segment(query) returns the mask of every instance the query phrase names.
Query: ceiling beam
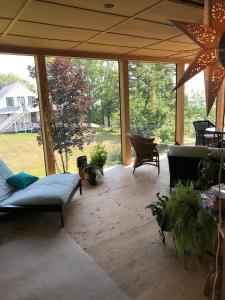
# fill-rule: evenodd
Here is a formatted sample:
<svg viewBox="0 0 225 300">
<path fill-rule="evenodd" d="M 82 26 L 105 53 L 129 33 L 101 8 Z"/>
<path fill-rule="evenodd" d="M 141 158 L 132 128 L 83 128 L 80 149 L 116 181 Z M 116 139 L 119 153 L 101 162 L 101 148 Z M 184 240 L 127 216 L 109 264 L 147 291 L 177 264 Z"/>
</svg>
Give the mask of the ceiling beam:
<svg viewBox="0 0 225 300">
<path fill-rule="evenodd" d="M 62 56 L 78 58 L 95 59 L 118 60 L 125 59 L 132 61 L 139 61 L 167 63 L 189 63 L 193 60 L 190 59 L 169 57 L 143 56 L 139 55 L 132 55 L 109 53 L 87 52 L 71 50 L 56 49 L 46 48 L 42 48 L 26 47 L 20 46 L 4 45 L 0 45 L 0 53 L 5 54 L 14 54 L 31 55 L 35 55 L 40 54 L 48 56 Z"/>
</svg>

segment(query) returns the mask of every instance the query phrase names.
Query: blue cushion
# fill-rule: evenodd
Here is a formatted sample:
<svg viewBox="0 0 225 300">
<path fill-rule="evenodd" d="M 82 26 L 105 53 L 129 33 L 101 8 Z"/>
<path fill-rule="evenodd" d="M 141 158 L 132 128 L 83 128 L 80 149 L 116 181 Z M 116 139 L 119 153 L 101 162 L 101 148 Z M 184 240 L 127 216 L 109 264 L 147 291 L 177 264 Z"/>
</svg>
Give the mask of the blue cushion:
<svg viewBox="0 0 225 300">
<path fill-rule="evenodd" d="M 24 172 L 22 172 L 15 175 L 11 176 L 6 179 L 6 182 L 17 190 L 23 189 L 27 187 L 31 184 L 37 180 L 38 180 L 38 177 L 28 174 Z"/>
</svg>

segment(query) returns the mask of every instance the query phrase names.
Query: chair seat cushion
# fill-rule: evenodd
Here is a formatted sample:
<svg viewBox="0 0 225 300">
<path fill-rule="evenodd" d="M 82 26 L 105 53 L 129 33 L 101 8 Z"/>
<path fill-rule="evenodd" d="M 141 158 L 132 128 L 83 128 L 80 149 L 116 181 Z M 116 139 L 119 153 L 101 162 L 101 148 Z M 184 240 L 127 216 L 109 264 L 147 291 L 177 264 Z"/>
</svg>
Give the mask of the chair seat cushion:
<svg viewBox="0 0 225 300">
<path fill-rule="evenodd" d="M 204 133 L 204 139 L 213 139 L 217 137 L 213 134 L 210 134 Z"/>
<path fill-rule="evenodd" d="M 19 190 L 15 192 L 7 199 L 1 202 L 1 205 L 61 205 L 65 205 L 69 199 L 71 194 L 76 186 L 78 185 L 80 180 L 80 176 L 76 174 L 57 174 L 55 175 L 51 175 L 41 178 L 33 183 L 23 190 Z"/>
<path fill-rule="evenodd" d="M 169 147 L 168 155 L 186 157 L 198 157 L 202 158 L 207 156 L 208 154 L 208 147 L 204 146 L 183 146 L 173 145 Z"/>
</svg>

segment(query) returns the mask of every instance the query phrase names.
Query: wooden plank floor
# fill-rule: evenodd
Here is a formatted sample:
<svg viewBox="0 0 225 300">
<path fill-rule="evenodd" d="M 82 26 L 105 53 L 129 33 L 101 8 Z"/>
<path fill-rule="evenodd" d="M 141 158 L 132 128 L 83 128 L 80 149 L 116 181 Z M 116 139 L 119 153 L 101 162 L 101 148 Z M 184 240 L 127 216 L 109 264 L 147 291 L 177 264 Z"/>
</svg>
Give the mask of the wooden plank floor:
<svg viewBox="0 0 225 300">
<path fill-rule="evenodd" d="M 164 247 L 158 233 L 158 228 L 154 219 L 149 211 L 145 209 L 146 204 L 155 199 L 155 195 L 158 191 L 163 194 L 168 193 L 169 176 L 167 158 L 161 156 L 161 173 L 158 177 L 156 168 L 149 166 L 143 166 L 136 170 L 135 176 L 132 175 L 132 167 L 117 166 L 107 170 L 99 185 L 95 188 L 84 184 L 84 192 L 82 196 L 76 195 L 66 210 L 66 222 L 65 229 L 120 287 L 131 299 L 146 300 L 198 300 L 205 299 L 202 294 L 206 274 L 199 262 L 191 258 L 188 264 L 188 271 L 185 271 L 183 258 L 176 258 L 173 244 L 170 238 L 166 236 L 166 243 Z M 59 229 L 59 215 L 46 213 L 48 214 L 34 214 L 30 216 L 26 215 L 1 221 L 0 232 L 0 243 L 4 244 L 9 241 L 35 234 L 41 234 L 45 231 L 55 230 Z"/>
</svg>

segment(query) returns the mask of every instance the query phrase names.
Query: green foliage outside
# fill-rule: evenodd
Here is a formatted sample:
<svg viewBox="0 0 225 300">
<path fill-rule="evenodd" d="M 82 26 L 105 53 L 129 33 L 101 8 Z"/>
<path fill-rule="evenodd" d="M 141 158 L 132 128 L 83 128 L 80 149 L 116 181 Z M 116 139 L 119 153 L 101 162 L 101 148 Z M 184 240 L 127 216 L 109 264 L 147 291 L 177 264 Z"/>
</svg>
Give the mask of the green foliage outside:
<svg viewBox="0 0 225 300">
<path fill-rule="evenodd" d="M 175 94 L 173 91 L 175 80 L 175 65 L 169 64 L 150 63 L 130 62 L 129 67 L 129 76 L 130 80 L 129 82 L 130 104 L 131 126 L 132 130 L 141 134 L 147 137 L 155 137 L 158 144 L 162 145 L 162 149 L 166 149 L 168 144 L 174 144 L 175 138 Z"/>
<path fill-rule="evenodd" d="M 0 89 L 4 87 L 5 86 L 12 84 L 16 82 L 18 82 L 25 85 L 29 89 L 33 92 L 37 91 L 35 85 L 26 80 L 22 79 L 19 75 L 13 73 L 9 73 L 5 74 L 4 73 L 0 73 Z"/>
<path fill-rule="evenodd" d="M 191 93 L 185 97 L 185 109 L 184 113 L 185 117 L 184 130 L 184 143 L 187 144 L 194 144 L 195 142 L 195 133 L 193 123 L 193 121 L 202 120 L 209 120 L 213 123 L 215 123 L 215 113 L 216 109 L 215 104 L 213 106 L 209 115 L 207 117 L 206 110 L 205 97 L 203 93 L 192 91 L 191 92 Z"/>
<path fill-rule="evenodd" d="M 65 100 L 64 93 L 67 89 L 63 81 L 63 89 L 52 80 L 56 73 L 56 68 L 53 69 L 54 74 L 49 77 L 51 87 L 54 93 L 52 97 L 57 98 L 56 92 L 60 92 L 60 97 L 55 102 L 58 107 L 60 112 L 57 117 L 56 124 L 63 134 L 63 138 L 66 142 L 69 155 L 70 159 L 66 169 L 70 170 L 74 170 L 74 163 L 79 155 L 87 155 L 90 160 L 90 151 L 97 141 L 102 141 L 107 148 L 108 154 L 107 165 L 112 165 L 121 163 L 120 122 L 120 107 L 119 86 L 118 63 L 114 61 L 71 59 L 72 69 L 80 70 L 78 73 L 85 86 L 82 98 L 91 100 L 85 110 L 84 125 L 93 130 L 93 141 L 88 138 L 85 143 L 80 140 L 85 136 L 80 135 L 78 140 L 76 136 L 71 143 L 70 136 L 66 132 L 67 128 L 76 129 L 72 126 L 76 120 L 78 115 L 83 116 L 78 97 L 74 103 L 78 112 L 76 116 L 72 115 L 71 105 L 66 105 L 68 109 L 60 103 Z M 175 92 L 172 91 L 175 84 L 175 65 L 170 64 L 129 62 L 129 69 L 130 118 L 131 126 L 131 130 L 135 131 L 147 137 L 155 137 L 160 152 L 166 152 L 169 144 L 174 144 L 175 140 Z M 193 121 L 206 118 L 206 113 L 204 95 L 192 91 L 191 95 L 187 95 L 185 101 L 185 143 L 194 143 L 195 137 Z M 16 75 L 12 74 L 0 74 L 0 86 L 16 81 L 24 81 Z M 62 126 L 60 118 L 61 112 L 67 117 L 68 121 L 66 126 Z M 210 114 L 209 119 L 214 122 L 215 107 Z M 48 58 L 48 66 L 54 64 L 54 58 Z M 28 154 L 23 157 L 28 160 L 30 150 L 26 149 Z M 58 162 L 60 153 L 55 151 Z M 56 85 L 59 89 L 54 89 Z M 80 129 L 83 124 L 79 124 Z M 55 145 L 55 149 L 59 146 Z M 42 152 L 42 147 L 39 148 Z"/>
</svg>

